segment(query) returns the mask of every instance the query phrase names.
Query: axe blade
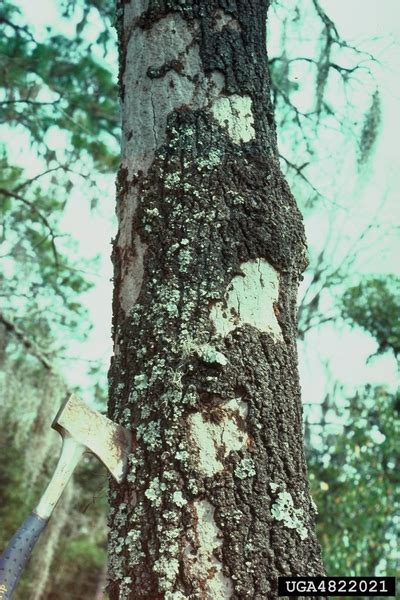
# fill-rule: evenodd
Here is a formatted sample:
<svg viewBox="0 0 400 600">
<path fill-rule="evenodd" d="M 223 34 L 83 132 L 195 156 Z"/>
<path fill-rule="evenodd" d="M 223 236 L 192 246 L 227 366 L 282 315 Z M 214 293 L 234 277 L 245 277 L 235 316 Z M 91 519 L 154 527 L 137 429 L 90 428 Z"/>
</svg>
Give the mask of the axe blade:
<svg viewBox="0 0 400 600">
<path fill-rule="evenodd" d="M 131 450 L 132 437 L 130 432 L 120 425 L 115 423 L 95 410 L 91 409 L 72 393 L 65 401 L 59 410 L 52 424 L 53 428 L 63 435 L 67 432 L 75 441 L 84 446 L 86 450 L 96 455 L 109 471 L 117 482 L 121 483 L 126 474 L 128 456 Z"/>
</svg>

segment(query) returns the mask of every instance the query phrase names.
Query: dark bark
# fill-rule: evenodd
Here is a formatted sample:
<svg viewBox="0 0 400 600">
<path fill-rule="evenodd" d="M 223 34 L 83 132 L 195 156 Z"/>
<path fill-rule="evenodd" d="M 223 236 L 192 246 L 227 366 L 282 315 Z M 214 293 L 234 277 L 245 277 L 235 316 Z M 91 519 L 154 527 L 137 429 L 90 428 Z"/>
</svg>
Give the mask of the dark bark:
<svg viewBox="0 0 400 600">
<path fill-rule="evenodd" d="M 111 490 L 110 599 L 203 598 L 261 599 L 277 597 L 277 576 L 323 574 L 304 460 L 301 405 L 296 352 L 296 297 L 298 282 L 305 265 L 305 238 L 301 215 L 279 168 L 265 47 L 266 1 L 148 1 L 143 10 L 121 1 L 117 7 L 120 50 L 120 86 L 124 124 L 123 162 L 117 179 L 119 230 L 113 252 L 114 269 L 113 331 L 115 351 L 110 370 L 110 417 L 135 431 L 138 443 L 126 483 Z M 135 78 L 135 58 L 130 38 L 145 39 L 145 50 L 162 42 L 167 28 L 169 39 L 179 36 L 175 55 L 146 66 L 145 77 Z M 139 127 L 128 103 L 135 91 L 126 87 L 136 85 L 141 94 L 154 94 L 154 146 L 136 138 Z M 244 299 L 273 288 L 275 273 L 277 290 L 266 310 L 265 327 L 260 326 Z M 154 84 L 175 95 L 177 85 L 191 90 L 186 102 L 167 110 Z M 228 292 L 237 294 L 234 308 Z M 141 154 L 134 149 L 143 144 Z"/>
</svg>

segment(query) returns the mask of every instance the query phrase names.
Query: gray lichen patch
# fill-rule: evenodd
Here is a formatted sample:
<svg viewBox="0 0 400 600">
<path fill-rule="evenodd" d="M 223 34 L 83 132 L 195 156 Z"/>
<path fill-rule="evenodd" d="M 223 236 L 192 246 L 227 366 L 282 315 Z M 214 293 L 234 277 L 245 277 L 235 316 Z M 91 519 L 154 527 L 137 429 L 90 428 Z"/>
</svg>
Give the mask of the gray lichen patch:
<svg viewBox="0 0 400 600">
<path fill-rule="evenodd" d="M 256 472 L 254 461 L 250 458 L 243 458 L 236 466 L 234 472 L 236 477 L 240 479 L 245 479 L 254 476 Z"/>
<path fill-rule="evenodd" d="M 151 482 L 148 488 L 145 492 L 145 495 L 154 507 L 160 507 L 161 505 L 163 493 L 166 489 L 166 485 L 164 482 L 160 482 L 160 479 L 156 476 Z"/>
<path fill-rule="evenodd" d="M 231 579 L 224 574 L 222 568 L 222 563 L 216 558 L 216 551 L 222 547 L 222 540 L 221 533 L 214 520 L 214 508 L 212 504 L 206 500 L 201 500 L 193 502 L 193 509 L 195 516 L 196 528 L 192 535 L 195 538 L 190 542 L 185 550 L 184 557 L 184 562 L 185 568 L 190 574 L 190 579 L 196 582 L 198 589 L 203 589 L 206 597 L 210 600 L 223 600 L 231 598 L 233 593 L 233 585 Z"/>
<path fill-rule="evenodd" d="M 255 137 L 254 118 L 252 111 L 252 105 L 251 98 L 247 95 L 242 96 L 234 94 L 230 96 L 219 96 L 213 103 L 211 109 L 213 116 L 221 126 L 227 128 L 229 135 L 233 142 L 239 144 L 242 142 L 248 142 Z"/>
<path fill-rule="evenodd" d="M 182 495 L 179 491 L 175 491 L 173 495 L 174 504 L 178 507 L 177 510 L 170 510 L 162 512 L 162 518 L 158 523 L 157 529 L 159 544 L 158 558 L 154 563 L 154 571 L 158 577 L 158 586 L 159 590 L 165 592 L 165 598 L 175 598 L 173 594 L 177 587 L 176 582 L 180 564 L 179 556 L 181 551 L 183 530 L 179 523 L 184 500 Z"/>
<path fill-rule="evenodd" d="M 203 344 L 197 351 L 198 356 L 206 363 L 214 364 L 213 363 L 223 366 L 227 365 L 228 360 L 224 354 L 218 351 L 215 347 L 208 344 Z"/>
<path fill-rule="evenodd" d="M 165 600 L 190 600 L 188 599 L 190 598 L 180 591 L 176 591 L 170 592 L 167 591 L 165 594 Z"/>
<path fill-rule="evenodd" d="M 129 506 L 125 503 L 122 503 L 117 506 L 112 508 L 110 513 L 109 522 L 111 529 L 109 537 L 109 542 L 111 551 L 109 563 L 109 575 L 114 578 L 120 581 L 122 591 L 119 597 L 122 600 L 126 600 L 129 596 L 129 586 L 124 586 L 127 582 L 124 573 L 126 556 L 132 566 L 144 558 L 142 548 L 138 523 L 143 514 L 143 506 L 140 504 L 134 506 L 132 512 L 128 513 Z M 116 531 L 124 529 L 125 533 L 122 535 Z M 126 532 L 126 525 L 129 521 L 129 530 Z"/>
<path fill-rule="evenodd" d="M 211 149 L 207 156 L 201 157 L 196 160 L 196 165 L 198 170 L 211 169 L 220 165 L 222 158 L 222 154 L 215 149 Z"/>
<path fill-rule="evenodd" d="M 193 259 L 193 255 L 191 250 L 190 249 L 182 248 L 179 252 L 177 259 L 179 264 L 179 270 L 183 273 L 187 271 Z"/>
<path fill-rule="evenodd" d="M 172 501 L 176 506 L 181 507 L 185 506 L 187 503 L 187 501 L 183 496 L 182 492 L 178 490 L 173 493 Z"/>
<path fill-rule="evenodd" d="M 160 423 L 157 421 L 151 421 L 146 424 L 139 424 L 136 430 L 136 436 L 139 441 L 141 438 L 148 449 L 153 451 L 160 447 L 161 447 L 161 438 Z"/>
<path fill-rule="evenodd" d="M 179 569 L 179 560 L 170 556 L 163 556 L 154 562 L 154 571 L 158 574 L 159 578 L 159 587 L 163 590 L 168 590 L 172 589 L 173 585 L 178 573 Z"/>
<path fill-rule="evenodd" d="M 241 265 L 242 275 L 235 276 L 228 287 L 224 302 L 216 302 L 211 309 L 210 317 L 218 334 L 225 337 L 229 332 L 244 324 L 248 324 L 262 331 L 267 332 L 276 340 L 283 340 L 282 332 L 274 311 L 274 303 L 278 301 L 279 287 L 279 274 L 265 259 L 258 259 L 254 261 L 249 261 Z"/>
<path fill-rule="evenodd" d="M 198 468 L 206 476 L 211 477 L 222 470 L 224 467 L 222 460 L 230 454 L 230 452 L 242 450 L 247 446 L 249 439 L 248 435 L 242 428 L 241 423 L 247 418 L 247 404 L 239 398 L 234 398 L 223 405 L 219 424 L 208 421 L 200 411 L 189 416 L 189 426 L 191 436 L 197 449 L 199 459 Z"/>
<path fill-rule="evenodd" d="M 279 521 L 282 521 L 285 526 L 291 529 L 295 529 L 302 540 L 306 539 L 308 536 L 308 532 L 303 521 L 304 516 L 303 509 L 294 507 L 294 503 L 291 494 L 285 491 L 286 492 L 280 492 L 271 508 L 271 513 L 274 518 Z"/>
<path fill-rule="evenodd" d="M 135 389 L 139 391 L 146 390 L 148 387 L 148 379 L 146 374 L 144 373 L 140 373 L 134 377 L 134 383 Z"/>
<path fill-rule="evenodd" d="M 279 484 L 278 484 L 274 482 L 269 482 L 271 483 L 269 485 L 271 490 L 274 494 L 279 488 Z"/>
</svg>

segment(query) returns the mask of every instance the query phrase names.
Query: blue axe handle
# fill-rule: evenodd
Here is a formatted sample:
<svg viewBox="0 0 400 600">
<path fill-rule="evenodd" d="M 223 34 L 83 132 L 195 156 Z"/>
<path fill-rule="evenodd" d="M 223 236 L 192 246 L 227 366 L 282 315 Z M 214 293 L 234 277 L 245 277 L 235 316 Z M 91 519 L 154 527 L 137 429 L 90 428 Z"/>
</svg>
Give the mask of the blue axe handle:
<svg viewBox="0 0 400 600">
<path fill-rule="evenodd" d="M 59 499 L 63 490 L 70 478 L 76 465 L 86 448 L 67 433 L 64 433 L 62 451 L 57 466 L 51 479 L 35 510 L 29 514 L 17 531 L 0 557 L 0 600 L 10 600 L 14 589 L 18 581 L 23 569 L 29 558 L 35 544 L 48 522 L 53 510 Z"/>
<path fill-rule="evenodd" d="M 34 546 L 49 521 L 40 517 L 34 513 L 30 513 L 14 535 L 0 557 L 0 600 L 11 600 L 13 591 L 25 565 L 29 559 Z"/>
</svg>

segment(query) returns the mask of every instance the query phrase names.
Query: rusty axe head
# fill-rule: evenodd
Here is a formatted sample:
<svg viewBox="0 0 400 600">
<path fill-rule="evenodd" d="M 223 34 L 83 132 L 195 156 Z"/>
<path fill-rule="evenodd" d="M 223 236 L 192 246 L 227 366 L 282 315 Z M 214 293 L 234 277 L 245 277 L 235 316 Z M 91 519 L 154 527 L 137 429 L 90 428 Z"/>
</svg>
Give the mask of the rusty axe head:
<svg viewBox="0 0 400 600">
<path fill-rule="evenodd" d="M 128 454 L 131 450 L 131 435 L 129 431 L 87 406 L 76 396 L 72 393 L 62 405 L 51 426 L 60 433 L 63 437 L 67 435 L 72 438 L 87 451 L 96 455 L 119 484 L 126 474 Z"/>
</svg>

